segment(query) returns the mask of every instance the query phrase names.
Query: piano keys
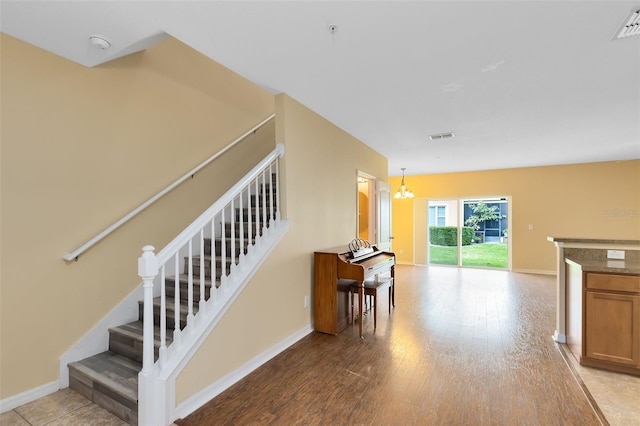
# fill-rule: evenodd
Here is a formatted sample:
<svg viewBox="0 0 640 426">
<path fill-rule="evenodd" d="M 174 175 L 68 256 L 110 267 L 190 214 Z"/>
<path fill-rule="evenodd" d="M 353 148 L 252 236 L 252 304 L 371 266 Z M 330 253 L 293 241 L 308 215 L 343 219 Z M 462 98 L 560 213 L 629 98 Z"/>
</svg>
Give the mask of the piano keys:
<svg viewBox="0 0 640 426">
<path fill-rule="evenodd" d="M 378 275 L 390 272 L 391 281 L 394 277 L 395 255 L 391 252 L 381 251 L 375 245 L 372 252 L 353 257 L 348 245 L 314 252 L 314 330 L 325 333 L 336 334 L 343 330 L 350 322 L 350 286 L 356 282 L 360 287 L 358 293 L 359 306 L 363 307 L 363 286 L 365 281 L 377 279 Z M 362 338 L 362 314 L 359 314 L 359 334 Z"/>
</svg>

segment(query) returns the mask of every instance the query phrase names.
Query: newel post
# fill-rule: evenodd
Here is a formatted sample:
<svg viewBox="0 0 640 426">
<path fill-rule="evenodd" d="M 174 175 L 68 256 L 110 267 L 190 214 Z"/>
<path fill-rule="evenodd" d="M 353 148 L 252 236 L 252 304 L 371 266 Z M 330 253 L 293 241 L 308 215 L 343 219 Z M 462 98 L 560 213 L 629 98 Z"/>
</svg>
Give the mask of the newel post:
<svg viewBox="0 0 640 426">
<path fill-rule="evenodd" d="M 142 370 L 139 374 L 139 381 L 138 398 L 139 402 L 138 413 L 138 424 L 145 425 L 160 425 L 164 422 L 159 416 L 160 411 L 158 407 L 162 405 L 163 401 L 157 401 L 162 393 L 159 384 L 159 372 L 154 362 L 153 290 L 153 281 L 159 270 L 158 260 L 153 252 L 154 246 L 147 245 L 142 248 L 143 254 L 138 260 L 138 273 L 143 281 L 144 307 L 143 314 L 143 363 Z"/>
</svg>

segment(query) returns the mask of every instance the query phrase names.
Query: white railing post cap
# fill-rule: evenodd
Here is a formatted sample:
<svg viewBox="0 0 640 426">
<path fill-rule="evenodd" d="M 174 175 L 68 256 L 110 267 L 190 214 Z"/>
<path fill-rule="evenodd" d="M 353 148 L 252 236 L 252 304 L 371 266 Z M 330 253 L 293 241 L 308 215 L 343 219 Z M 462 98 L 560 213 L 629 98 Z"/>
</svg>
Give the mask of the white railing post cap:
<svg viewBox="0 0 640 426">
<path fill-rule="evenodd" d="M 159 266 L 157 258 L 153 252 L 154 251 L 154 247 L 150 245 L 143 246 L 143 252 L 142 256 L 138 260 L 138 275 L 141 277 L 155 277 L 157 274 Z"/>
</svg>

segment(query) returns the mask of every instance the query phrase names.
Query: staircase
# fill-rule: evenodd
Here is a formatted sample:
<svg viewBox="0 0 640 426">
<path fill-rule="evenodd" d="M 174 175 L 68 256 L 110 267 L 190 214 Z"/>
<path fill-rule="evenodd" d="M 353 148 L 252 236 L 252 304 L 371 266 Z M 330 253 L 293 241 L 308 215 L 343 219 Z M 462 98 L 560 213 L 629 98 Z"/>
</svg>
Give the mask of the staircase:
<svg viewBox="0 0 640 426">
<path fill-rule="evenodd" d="M 204 277 L 204 300 L 208 301 L 211 296 L 213 285 L 217 289 L 224 285 L 226 277 L 230 276 L 233 263 L 238 267 L 243 258 L 252 248 L 265 231 L 271 226 L 276 204 L 277 175 L 272 173 L 270 183 L 265 179 L 259 184 L 255 181 L 255 193 L 245 194 L 247 207 L 230 207 L 234 210 L 233 217 L 221 222 L 219 236 L 213 238 L 204 238 L 204 256 L 199 253 L 184 258 L 181 274 L 164 277 L 166 315 L 166 333 L 161 333 L 161 297 L 154 297 L 153 302 L 154 332 L 154 361 L 158 360 L 162 340 L 160 335 L 165 335 L 166 346 L 172 344 L 175 330 L 182 330 L 186 327 L 189 304 L 187 300 L 192 300 L 192 312 L 196 316 L 201 306 L 201 277 Z M 142 369 L 143 357 L 143 323 L 144 301 L 139 301 L 139 320 L 108 329 L 109 339 L 108 351 L 69 364 L 69 387 L 132 425 L 138 425 L 138 375 Z M 179 287 L 179 312 L 175 310 L 176 281 Z M 192 296 L 188 295 L 190 280 L 192 284 Z M 212 270 L 215 266 L 215 279 L 212 281 Z"/>
</svg>

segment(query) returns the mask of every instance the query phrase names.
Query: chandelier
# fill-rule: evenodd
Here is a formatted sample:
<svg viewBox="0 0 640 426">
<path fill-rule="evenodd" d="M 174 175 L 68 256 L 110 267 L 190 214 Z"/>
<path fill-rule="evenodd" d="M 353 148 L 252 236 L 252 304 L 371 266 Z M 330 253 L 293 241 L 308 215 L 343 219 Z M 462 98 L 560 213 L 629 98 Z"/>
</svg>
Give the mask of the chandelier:
<svg viewBox="0 0 640 426">
<path fill-rule="evenodd" d="M 401 168 L 402 172 L 402 179 L 400 189 L 395 193 L 394 198 L 399 199 L 409 198 L 413 198 L 414 196 L 413 192 L 406 187 L 404 179 L 404 172 L 406 168 Z"/>
</svg>

